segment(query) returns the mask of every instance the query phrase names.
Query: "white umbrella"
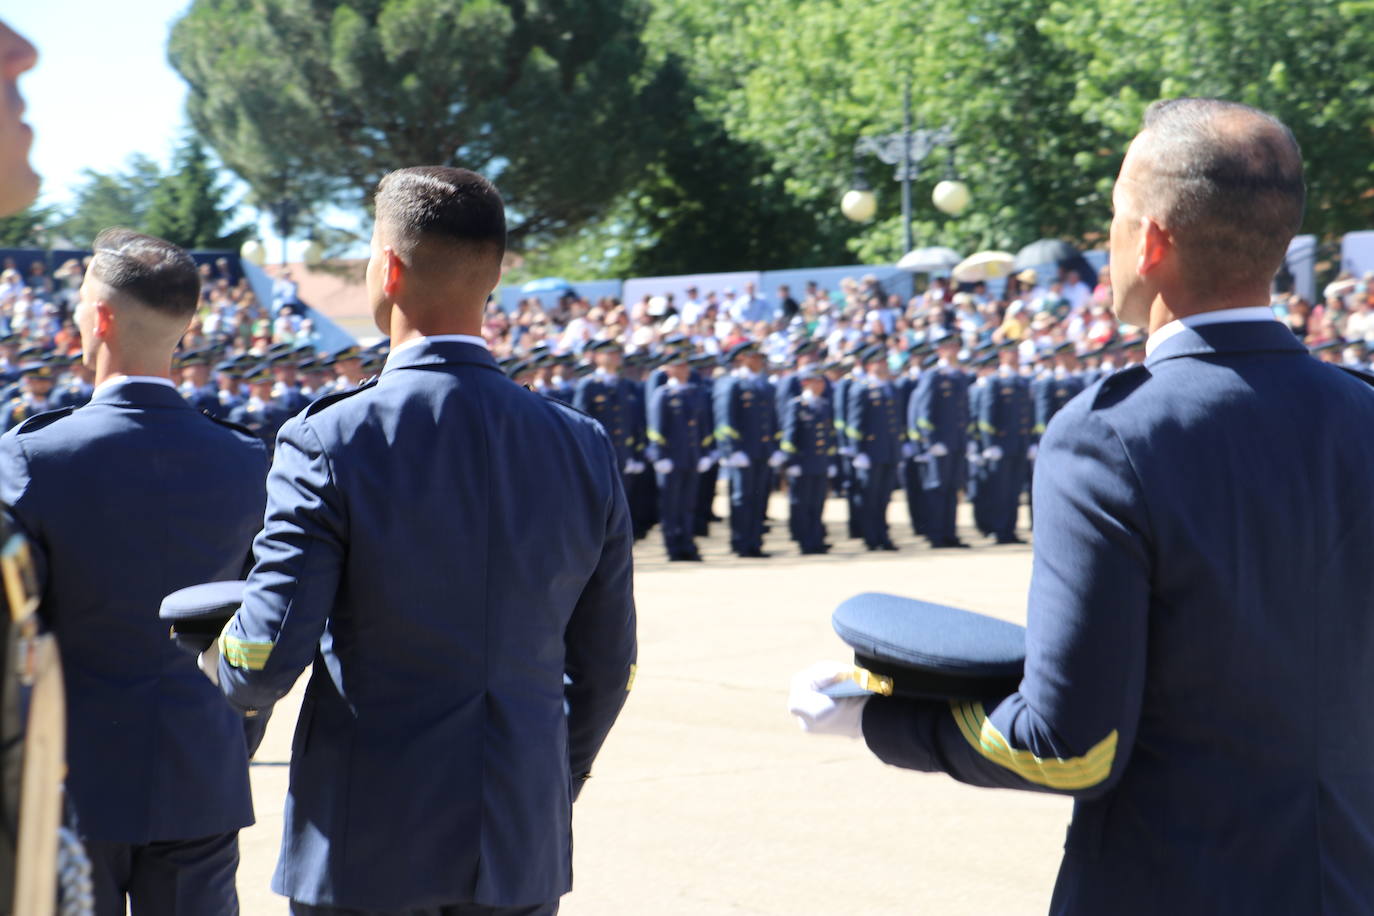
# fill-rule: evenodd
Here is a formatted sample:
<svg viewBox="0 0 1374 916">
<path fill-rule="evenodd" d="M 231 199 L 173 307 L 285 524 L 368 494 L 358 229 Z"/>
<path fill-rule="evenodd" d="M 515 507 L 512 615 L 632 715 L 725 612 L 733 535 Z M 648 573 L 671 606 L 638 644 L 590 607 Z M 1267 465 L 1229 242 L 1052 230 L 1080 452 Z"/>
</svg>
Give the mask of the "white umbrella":
<svg viewBox="0 0 1374 916">
<path fill-rule="evenodd" d="M 1015 262 L 1015 256 L 1008 252 L 988 250 L 973 254 L 954 267 L 952 275 L 957 282 L 976 282 L 1003 277 L 1010 273 Z"/>
<path fill-rule="evenodd" d="M 1346 279 L 1334 281 L 1326 286 L 1323 292 L 1324 298 L 1343 297 L 1355 291 L 1358 284 L 1354 278 L 1346 278 Z"/>
<path fill-rule="evenodd" d="M 896 266 L 900 269 L 912 272 L 927 272 L 948 270 L 961 262 L 962 256 L 957 252 L 947 247 L 934 246 L 913 249 L 898 261 Z"/>
</svg>

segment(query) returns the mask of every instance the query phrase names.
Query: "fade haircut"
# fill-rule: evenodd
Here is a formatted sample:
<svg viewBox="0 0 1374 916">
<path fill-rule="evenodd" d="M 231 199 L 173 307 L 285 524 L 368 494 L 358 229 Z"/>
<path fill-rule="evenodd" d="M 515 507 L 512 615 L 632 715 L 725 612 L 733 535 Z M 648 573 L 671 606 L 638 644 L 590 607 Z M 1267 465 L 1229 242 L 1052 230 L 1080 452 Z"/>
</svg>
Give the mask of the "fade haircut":
<svg viewBox="0 0 1374 916">
<path fill-rule="evenodd" d="M 162 239 L 124 228 L 108 228 L 94 239 L 92 260 L 89 268 L 91 277 L 115 292 L 165 315 L 189 320 L 195 314 L 201 290 L 200 277 L 193 259 L 183 249 Z"/>
<path fill-rule="evenodd" d="M 422 242 L 432 241 L 458 249 L 462 253 L 490 259 L 498 268 L 505 251 L 506 231 L 504 203 L 497 189 L 484 177 L 470 170 L 440 166 L 419 166 L 392 171 L 380 181 L 375 198 L 377 222 L 386 227 L 389 240 L 403 260 L 409 262 Z"/>
<path fill-rule="evenodd" d="M 1306 193 L 1300 147 L 1289 128 L 1276 118 L 1248 105 L 1215 99 L 1177 99 L 1154 102 L 1144 114 L 1143 129 L 1149 132 L 1148 158 L 1138 201 L 1147 215 L 1157 218 L 1177 242 L 1184 276 L 1202 293 L 1271 280 L 1282 264 L 1290 241 L 1302 224 Z"/>
</svg>

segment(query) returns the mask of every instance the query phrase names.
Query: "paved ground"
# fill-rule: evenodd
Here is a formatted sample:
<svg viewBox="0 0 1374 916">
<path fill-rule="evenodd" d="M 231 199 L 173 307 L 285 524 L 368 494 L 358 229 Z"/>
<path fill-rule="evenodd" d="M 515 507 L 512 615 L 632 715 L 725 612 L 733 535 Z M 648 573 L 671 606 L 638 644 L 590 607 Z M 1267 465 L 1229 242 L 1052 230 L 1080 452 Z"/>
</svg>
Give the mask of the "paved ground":
<svg viewBox="0 0 1374 916">
<path fill-rule="evenodd" d="M 826 512 L 837 550 L 827 557 L 800 557 L 785 536 L 785 523 L 774 525 L 768 561 L 730 558 L 722 524 L 702 546 L 706 564 L 668 564 L 654 536 L 638 550 L 636 592 L 640 623 L 640 667 L 635 689 L 575 810 L 576 888 L 564 901 L 564 916 L 713 916 L 834 913 L 1033 914 L 1046 911 L 1069 813 L 1066 798 L 964 787 L 943 776 L 906 772 L 881 765 L 858 741 L 802 735 L 784 708 L 791 673 L 819 658 L 849 658 L 828 624 L 834 605 L 861 590 L 887 591 L 954 604 L 1023 622 L 1030 547 L 995 546 L 964 532 L 978 547 L 968 551 L 930 551 L 898 523 L 906 511 L 895 499 L 891 513 L 899 554 L 869 554 L 842 537 L 842 505 L 833 499 Z M 259 824 L 244 833 L 239 883 L 245 916 L 278 916 L 287 906 L 266 889 L 277 852 L 291 734 L 300 688 L 279 706 L 252 773 Z M 775 499 L 772 518 L 785 519 L 785 505 Z"/>
</svg>

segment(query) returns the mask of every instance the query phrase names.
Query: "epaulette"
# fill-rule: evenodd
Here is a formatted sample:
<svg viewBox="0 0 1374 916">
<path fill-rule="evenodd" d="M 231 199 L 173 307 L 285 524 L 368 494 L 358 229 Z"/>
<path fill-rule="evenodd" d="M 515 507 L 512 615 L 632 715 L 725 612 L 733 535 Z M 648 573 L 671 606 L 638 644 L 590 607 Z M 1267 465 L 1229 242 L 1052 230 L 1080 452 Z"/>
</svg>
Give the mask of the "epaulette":
<svg viewBox="0 0 1374 916">
<path fill-rule="evenodd" d="M 76 408 L 72 406 L 68 406 L 38 413 L 21 422 L 15 429 L 17 434 L 23 434 L 43 428 L 55 421 L 71 414 Z"/>
<path fill-rule="evenodd" d="M 360 383 L 355 387 L 344 391 L 334 392 L 324 396 L 308 405 L 304 412 L 304 416 L 312 416 L 329 405 L 345 399 L 376 385 L 378 378 L 375 376 Z"/>
<path fill-rule="evenodd" d="M 241 424 L 219 417 L 208 411 L 203 409 L 199 412 L 207 418 L 215 423 L 250 437 L 257 438 L 257 434 L 247 427 Z"/>
<path fill-rule="evenodd" d="M 1093 401 L 1093 409 L 1103 406 L 1103 399 L 1109 395 L 1119 398 L 1129 394 L 1134 388 L 1148 379 L 1150 374 L 1146 366 L 1142 363 L 1132 365 L 1118 369 L 1103 378 L 1096 383 L 1099 387 Z"/>
</svg>

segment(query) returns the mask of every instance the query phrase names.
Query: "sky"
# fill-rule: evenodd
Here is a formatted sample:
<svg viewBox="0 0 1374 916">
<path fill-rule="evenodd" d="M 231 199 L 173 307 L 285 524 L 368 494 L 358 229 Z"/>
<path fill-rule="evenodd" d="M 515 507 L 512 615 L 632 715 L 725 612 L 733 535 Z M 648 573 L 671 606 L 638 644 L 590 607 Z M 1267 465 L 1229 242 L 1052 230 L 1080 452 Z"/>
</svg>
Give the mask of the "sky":
<svg viewBox="0 0 1374 916">
<path fill-rule="evenodd" d="M 0 18 L 39 49 L 38 65 L 20 78 L 19 87 L 26 104 L 24 119 L 35 132 L 30 160 L 44 180 L 39 202 L 47 204 L 69 203 L 84 167 L 103 172 L 120 169 L 133 153 L 144 153 L 165 167 L 185 127 L 186 85 L 166 61 L 165 45 L 172 22 L 190 6 L 189 0 L 32 0 L 2 4 Z M 280 245 L 263 224 L 261 235 L 275 259 Z M 245 207 L 241 219 L 256 221 L 257 214 Z"/>
</svg>

